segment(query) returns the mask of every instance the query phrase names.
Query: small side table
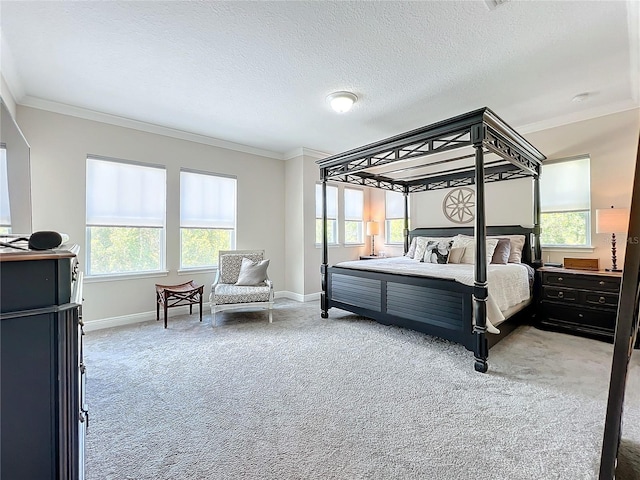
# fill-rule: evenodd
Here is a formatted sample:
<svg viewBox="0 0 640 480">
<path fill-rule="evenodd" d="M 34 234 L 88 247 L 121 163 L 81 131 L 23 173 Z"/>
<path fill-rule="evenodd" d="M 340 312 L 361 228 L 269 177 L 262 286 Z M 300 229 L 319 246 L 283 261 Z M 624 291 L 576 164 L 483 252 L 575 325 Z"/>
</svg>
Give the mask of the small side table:
<svg viewBox="0 0 640 480">
<path fill-rule="evenodd" d="M 164 328 L 167 328 L 167 312 L 168 308 L 178 306 L 189 305 L 189 311 L 192 315 L 192 308 L 194 304 L 199 304 L 200 312 L 200 323 L 202 320 L 203 285 L 198 285 L 191 281 L 178 285 L 166 285 L 156 284 L 157 316 L 157 321 L 159 321 L 160 311 L 160 305 L 163 305 L 164 313 Z"/>
</svg>

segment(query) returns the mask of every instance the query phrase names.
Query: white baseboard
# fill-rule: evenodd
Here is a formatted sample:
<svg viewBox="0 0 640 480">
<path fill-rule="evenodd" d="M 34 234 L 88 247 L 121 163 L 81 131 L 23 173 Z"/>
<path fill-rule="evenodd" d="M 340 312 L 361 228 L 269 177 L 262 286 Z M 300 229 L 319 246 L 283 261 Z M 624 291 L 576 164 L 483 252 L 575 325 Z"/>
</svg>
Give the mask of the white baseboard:
<svg viewBox="0 0 640 480">
<path fill-rule="evenodd" d="M 132 324 L 139 323 L 151 320 L 156 320 L 156 311 L 150 311 L 132 314 L 89 321 L 85 321 L 83 328 L 85 332 Z M 168 309 L 168 316 L 169 318 L 190 313 L 187 305 L 174 308 Z M 203 303 L 203 315 L 210 313 L 210 303 Z M 193 313 L 194 315 L 198 313 L 198 306 L 194 304 Z M 160 314 L 161 317 L 159 323 L 163 322 L 162 311 Z"/>
<path fill-rule="evenodd" d="M 300 302 L 305 302 L 312 301 L 320 299 L 320 292 L 304 295 L 293 292 L 287 291 L 280 291 L 275 293 L 275 298 L 285 298 L 293 300 Z"/>
<path fill-rule="evenodd" d="M 87 321 L 84 324 L 84 331 L 88 332 L 108 328 L 144 322 L 156 319 L 156 311 L 144 312 L 120 316 Z M 300 302 L 316 301 L 320 299 L 320 292 L 304 295 L 288 291 L 279 291 L 274 294 L 274 298 L 285 298 Z M 188 306 L 180 306 L 182 307 L 168 309 L 168 317 L 170 318 L 175 316 L 188 314 Z M 210 314 L 210 302 L 203 303 L 203 314 Z M 197 313 L 198 306 L 194 306 L 194 314 Z"/>
</svg>

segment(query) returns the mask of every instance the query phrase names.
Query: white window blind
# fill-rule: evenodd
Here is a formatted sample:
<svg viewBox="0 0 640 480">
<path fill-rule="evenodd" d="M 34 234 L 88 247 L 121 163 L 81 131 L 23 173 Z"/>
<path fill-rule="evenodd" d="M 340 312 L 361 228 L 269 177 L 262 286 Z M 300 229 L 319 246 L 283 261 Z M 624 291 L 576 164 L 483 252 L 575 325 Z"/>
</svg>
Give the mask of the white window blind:
<svg viewBox="0 0 640 480">
<path fill-rule="evenodd" d="M 147 227 L 163 227 L 165 222 L 166 170 L 161 167 L 139 165 L 92 158 L 87 158 L 87 203 L 86 207 L 87 226 L 124 226 Z"/>
<path fill-rule="evenodd" d="M 346 188 L 344 190 L 345 206 L 344 204 L 345 212 L 345 220 L 350 221 L 359 221 L 363 220 L 364 210 L 364 192 L 361 190 Z"/>
<path fill-rule="evenodd" d="M 540 182 L 541 202 L 541 212 L 562 212 L 586 210 L 590 210 L 590 162 L 588 157 L 543 165 Z"/>
<path fill-rule="evenodd" d="M 180 209 L 181 213 L 180 224 L 181 228 L 208 228 L 235 229 L 236 205 L 236 179 L 222 176 L 184 171 L 180 171 Z"/>
<path fill-rule="evenodd" d="M 11 221 L 8 185 L 7 158 L 5 148 L 0 148 L 0 226 L 11 226 Z"/>
<path fill-rule="evenodd" d="M 386 219 L 395 219 L 404 218 L 404 196 L 402 193 L 390 191 L 386 191 L 385 206 L 386 204 Z"/>
<path fill-rule="evenodd" d="M 334 186 L 327 185 L 327 192 L 326 196 L 327 208 L 327 219 L 337 219 L 338 203 L 338 188 Z M 316 218 L 322 218 L 322 184 L 316 184 Z"/>
</svg>

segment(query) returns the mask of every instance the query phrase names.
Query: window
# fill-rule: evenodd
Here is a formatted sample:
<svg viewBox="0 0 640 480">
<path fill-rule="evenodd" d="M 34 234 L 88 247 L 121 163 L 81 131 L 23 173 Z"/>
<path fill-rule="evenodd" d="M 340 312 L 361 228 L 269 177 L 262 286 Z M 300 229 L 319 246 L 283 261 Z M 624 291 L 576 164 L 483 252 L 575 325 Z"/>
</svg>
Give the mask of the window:
<svg viewBox="0 0 640 480">
<path fill-rule="evenodd" d="M 590 246 L 591 242 L 590 233 L 590 157 L 580 157 L 543 164 L 540 182 L 541 202 L 541 244 L 547 246 Z"/>
<path fill-rule="evenodd" d="M 87 275 L 105 275 L 159 271 L 164 268 L 166 173 L 164 167 L 147 165 L 94 157 L 87 157 L 87 165 L 86 190 L 87 194 L 86 217 L 87 239 Z"/>
<path fill-rule="evenodd" d="M 385 191 L 385 242 L 388 244 L 402 244 L 404 241 L 404 196 L 402 193 L 391 191 Z"/>
<path fill-rule="evenodd" d="M 2 147 L 0 150 L 0 234 L 11 233 L 11 220 L 9 199 L 8 184 L 7 159 L 6 152 L 6 148 Z"/>
<path fill-rule="evenodd" d="M 364 206 L 364 191 L 357 189 L 345 188 L 344 191 L 345 244 L 363 244 L 363 228 Z"/>
<path fill-rule="evenodd" d="M 326 190 L 327 216 L 327 240 L 328 244 L 336 245 L 338 243 L 337 224 L 338 187 L 327 185 Z M 322 184 L 316 184 L 316 244 L 322 244 L 323 240 L 322 213 Z"/>
<path fill-rule="evenodd" d="M 181 250 L 181 268 L 199 268 L 216 266 L 218 262 L 218 250 L 235 250 L 236 232 L 236 186 L 237 182 L 235 178 L 200 172 L 181 170 L 180 175 L 180 218 Z"/>
</svg>

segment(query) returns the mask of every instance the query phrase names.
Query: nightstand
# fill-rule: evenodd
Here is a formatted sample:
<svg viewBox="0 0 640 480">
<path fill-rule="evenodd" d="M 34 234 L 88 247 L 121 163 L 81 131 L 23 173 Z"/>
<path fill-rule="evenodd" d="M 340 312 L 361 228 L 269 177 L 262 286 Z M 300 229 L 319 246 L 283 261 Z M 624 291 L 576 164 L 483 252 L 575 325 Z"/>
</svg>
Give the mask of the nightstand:
<svg viewBox="0 0 640 480">
<path fill-rule="evenodd" d="M 538 326 L 542 328 L 551 328 L 565 331 L 568 333 L 581 334 L 612 342 L 614 337 L 622 274 L 618 272 L 576 270 L 552 267 L 543 267 L 538 269 L 541 287 L 538 312 Z"/>
</svg>

